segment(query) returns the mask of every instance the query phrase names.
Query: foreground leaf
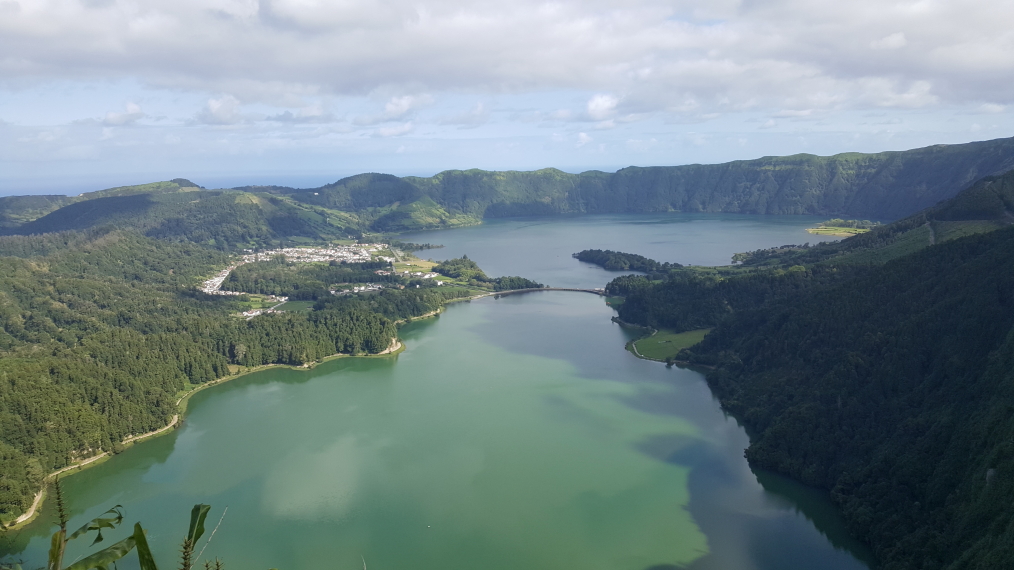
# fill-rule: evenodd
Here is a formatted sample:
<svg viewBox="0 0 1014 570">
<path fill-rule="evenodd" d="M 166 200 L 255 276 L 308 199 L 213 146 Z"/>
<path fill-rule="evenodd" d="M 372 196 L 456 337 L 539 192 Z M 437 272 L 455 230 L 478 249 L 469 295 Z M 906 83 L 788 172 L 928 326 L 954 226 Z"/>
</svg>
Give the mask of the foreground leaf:
<svg viewBox="0 0 1014 570">
<path fill-rule="evenodd" d="M 203 534 L 205 530 L 204 526 L 207 515 L 210 509 L 210 505 L 204 504 L 198 504 L 193 507 L 191 517 L 189 531 L 187 537 L 195 546 L 199 539 Z"/>
<path fill-rule="evenodd" d="M 135 536 L 131 536 L 102 550 L 84 558 L 68 567 L 64 570 L 108 570 L 113 563 L 128 554 L 135 546 Z"/>
<path fill-rule="evenodd" d="M 49 551 L 47 570 L 60 570 L 62 562 L 63 554 L 66 543 L 65 538 L 67 532 L 63 529 L 62 529 L 53 534 L 51 541 L 51 547 Z"/>
<path fill-rule="evenodd" d="M 148 545 L 144 531 L 139 523 L 135 523 L 133 538 L 135 542 L 140 566 L 141 570 L 158 570 Z"/>
<path fill-rule="evenodd" d="M 102 531 L 103 528 L 114 528 L 120 524 L 123 520 L 122 505 L 117 505 L 98 517 L 93 519 L 75 531 L 67 537 L 68 541 L 76 538 L 90 531 L 94 530 L 98 531 L 96 537 L 91 545 L 101 542 L 103 540 Z M 114 516 L 105 516 L 110 514 Z"/>
</svg>

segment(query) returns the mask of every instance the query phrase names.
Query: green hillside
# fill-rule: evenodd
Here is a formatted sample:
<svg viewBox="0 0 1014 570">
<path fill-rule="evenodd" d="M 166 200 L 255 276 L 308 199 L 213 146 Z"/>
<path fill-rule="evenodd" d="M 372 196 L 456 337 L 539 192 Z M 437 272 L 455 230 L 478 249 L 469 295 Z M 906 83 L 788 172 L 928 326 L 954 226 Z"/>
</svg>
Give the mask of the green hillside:
<svg viewBox="0 0 1014 570">
<path fill-rule="evenodd" d="M 678 332 L 715 327 L 699 344 L 679 353 L 675 359 L 709 367 L 708 381 L 723 407 L 744 423 L 752 435 L 746 458 L 756 467 L 775 471 L 828 491 L 843 511 L 852 533 L 872 547 L 884 568 L 1006 568 L 1014 557 L 1014 515 L 1007 498 L 1014 492 L 1014 230 L 1010 214 L 1014 188 L 1014 172 L 981 180 L 955 197 L 914 216 L 831 245 L 777 248 L 739 257 L 745 264 L 721 268 L 676 268 L 655 282 L 643 276 L 624 276 L 611 281 L 606 292 L 626 296 L 618 311 L 624 321 Z"/>
<path fill-rule="evenodd" d="M 1002 568 L 1014 558 L 1014 513 L 1008 506 L 1014 487 L 1014 273 L 1014 227 L 929 247 L 864 272 L 858 272 L 729 313 L 701 344 L 682 357 L 718 367 L 707 378 L 725 408 L 742 420 L 755 436 L 746 455 L 753 465 L 782 473 L 829 491 L 847 518 L 852 533 L 873 547 L 885 568 Z"/>
<path fill-rule="evenodd" d="M 30 195 L 26 196 L 16 196 L 0 197 L 0 231 L 22 225 L 45 215 L 75 201 L 75 199 L 67 196 L 55 195 Z"/>
<path fill-rule="evenodd" d="M 233 191 L 210 191 L 160 183 L 99 192 L 99 197 L 87 197 L 7 232 L 21 234 L 38 234 L 68 230 L 81 230 L 106 226 L 139 231 L 150 237 L 178 241 L 201 243 L 225 249 L 240 247 L 273 245 L 292 238 L 323 239 L 343 239 L 358 231 L 358 220 L 346 220 L 294 204 L 290 201 L 276 196 Z"/>
<path fill-rule="evenodd" d="M 1014 222 L 1014 170 L 1000 175 L 985 177 L 955 196 L 934 206 L 891 224 L 876 227 L 866 233 L 837 242 L 827 242 L 808 247 L 779 248 L 739 254 L 733 259 L 747 267 L 778 266 L 813 263 L 830 260 L 840 263 L 881 263 L 916 251 L 930 245 L 969 235 L 996 230 Z"/>
<path fill-rule="evenodd" d="M 907 151 L 870 154 L 849 153 L 826 157 L 798 155 L 707 165 L 624 168 L 614 173 L 593 171 L 573 175 L 553 168 L 527 172 L 511 171 L 449 170 L 430 177 L 400 177 L 375 173 L 358 174 L 318 188 L 300 189 L 278 186 L 251 186 L 229 190 L 207 190 L 186 179 L 108 189 L 72 197 L 12 197 L 0 199 L 0 233 L 29 234 L 112 225 L 137 229 L 153 237 L 194 241 L 224 248 L 282 243 L 288 239 L 335 239 L 366 232 L 402 232 L 472 225 L 488 218 L 586 213 L 711 212 L 762 214 L 803 214 L 860 219 L 898 219 L 949 199 L 976 180 L 1014 169 L 1014 138 L 956 145 L 940 145 Z"/>
<path fill-rule="evenodd" d="M 464 214 L 477 218 L 548 215 L 566 213 L 659 212 L 669 211 L 768 214 L 804 214 L 865 219 L 895 219 L 910 215 L 950 197 L 980 178 L 1014 169 L 1014 138 L 955 145 L 939 145 L 906 151 L 870 154 L 848 153 L 825 157 L 804 154 L 733 162 L 722 164 L 624 168 L 613 174 L 595 171 L 572 175 L 552 168 L 530 172 L 466 170 L 445 171 L 428 178 L 362 174 L 316 189 L 296 190 L 277 188 L 273 192 L 323 206 L 354 211 L 416 201 L 424 194 L 452 214 Z"/>
</svg>

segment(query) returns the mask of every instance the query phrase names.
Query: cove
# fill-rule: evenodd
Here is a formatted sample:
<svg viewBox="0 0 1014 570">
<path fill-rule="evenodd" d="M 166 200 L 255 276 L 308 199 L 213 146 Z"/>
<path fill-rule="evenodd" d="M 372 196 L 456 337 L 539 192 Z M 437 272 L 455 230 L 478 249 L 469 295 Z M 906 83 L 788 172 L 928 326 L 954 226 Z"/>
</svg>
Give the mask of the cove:
<svg viewBox="0 0 1014 570">
<path fill-rule="evenodd" d="M 770 474 L 752 472 L 741 455 L 749 440 L 740 426 L 721 411 L 700 374 L 637 359 L 622 348 L 630 334 L 608 319 L 613 313 L 599 297 L 581 293 L 539 292 L 452 304 L 439 318 L 413 323 L 400 330 L 407 350 L 391 358 L 349 358 L 331 361 L 309 371 L 270 369 L 200 392 L 191 400 L 184 426 L 170 435 L 146 442 L 64 481 L 74 528 L 118 502 L 126 507 L 126 524 L 143 521 L 163 568 L 172 560 L 194 502 L 212 504 L 211 527 L 229 509 L 205 556 L 219 556 L 229 568 L 360 568 L 461 568 L 741 569 L 866 568 L 869 554 L 846 534 L 837 514 L 823 494 Z M 43 566 L 54 501 L 47 501 L 42 517 L 18 536 L 13 549 L 29 568 Z M 87 551 L 84 544 L 71 544 L 68 562 Z M 554 272 L 582 266 L 567 255 Z M 610 276 L 597 268 L 581 268 L 598 273 L 594 286 L 602 286 Z M 107 544 L 129 531 L 109 532 Z M 119 568 L 136 567 L 132 557 Z"/>
</svg>

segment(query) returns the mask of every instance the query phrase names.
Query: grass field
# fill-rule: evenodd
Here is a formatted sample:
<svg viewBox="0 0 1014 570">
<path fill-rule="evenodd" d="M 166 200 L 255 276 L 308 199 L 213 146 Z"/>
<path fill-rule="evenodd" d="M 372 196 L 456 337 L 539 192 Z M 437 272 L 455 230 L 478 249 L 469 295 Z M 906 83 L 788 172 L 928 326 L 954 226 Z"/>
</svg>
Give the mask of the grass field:
<svg viewBox="0 0 1014 570">
<path fill-rule="evenodd" d="M 415 259 L 408 259 L 403 262 L 398 262 L 393 265 L 396 272 L 410 271 L 411 272 L 430 272 L 434 266 L 438 264 L 437 262 Z"/>
<path fill-rule="evenodd" d="M 666 330 L 660 330 L 654 335 L 637 340 L 632 343 L 638 355 L 646 359 L 664 361 L 668 358 L 676 356 L 680 350 L 694 345 L 700 342 L 711 329 L 700 329 L 679 333 Z"/>
<path fill-rule="evenodd" d="M 249 301 L 240 302 L 242 310 L 263 309 L 269 308 L 277 304 L 277 301 L 269 300 L 266 295 L 256 294 L 247 294 Z"/>
<path fill-rule="evenodd" d="M 866 229 L 843 227 L 817 227 L 815 228 L 807 228 L 807 232 L 818 235 L 851 236 L 865 233 L 871 230 Z"/>
</svg>

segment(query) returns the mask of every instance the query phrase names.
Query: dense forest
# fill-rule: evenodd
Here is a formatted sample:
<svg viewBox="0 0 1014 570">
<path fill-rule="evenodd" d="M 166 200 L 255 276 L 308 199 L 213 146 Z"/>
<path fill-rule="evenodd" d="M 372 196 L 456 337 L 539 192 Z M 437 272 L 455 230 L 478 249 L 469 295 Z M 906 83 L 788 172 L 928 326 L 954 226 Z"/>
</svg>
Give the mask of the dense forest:
<svg viewBox="0 0 1014 570">
<path fill-rule="evenodd" d="M 683 266 L 668 262 L 661 263 L 640 255 L 607 250 L 589 249 L 573 254 L 573 257 L 583 262 L 592 263 L 610 271 L 637 271 L 645 273 L 661 273 Z"/>
<path fill-rule="evenodd" d="M 830 490 L 857 537 L 872 545 L 886 568 L 999 568 L 1014 558 L 1014 521 L 1008 500 L 1014 490 L 1014 392 L 1014 232 L 1014 228 L 956 240 L 897 259 L 860 276 L 732 313 L 685 358 L 718 367 L 707 378 L 725 408 L 743 420 L 755 435 L 746 457 L 755 465 L 785 473 L 804 482 Z"/>
<path fill-rule="evenodd" d="M 122 439 L 164 426 L 177 411 L 176 400 L 183 390 L 230 374 L 230 367 L 250 367 L 268 364 L 302 365 L 336 353 L 360 354 L 381 352 L 393 345 L 398 320 L 431 313 L 448 300 L 475 293 L 455 286 L 383 290 L 378 294 L 337 297 L 329 295 L 311 311 L 265 314 L 249 320 L 233 316 L 242 309 L 243 296 L 213 296 L 200 293 L 194 285 L 229 264 L 229 257 L 216 249 L 192 243 L 157 240 L 133 231 L 100 229 L 0 238 L 0 519 L 9 520 L 27 509 L 45 474 L 100 451 L 118 451 Z M 285 281 L 288 265 L 284 261 L 253 264 L 239 277 L 304 288 L 312 276 L 323 282 L 366 277 L 377 280 L 370 264 L 305 264 L 299 280 Z"/>
<path fill-rule="evenodd" d="M 590 171 L 574 175 L 550 168 L 531 172 L 467 170 L 450 170 L 428 178 L 369 173 L 356 175 L 316 188 L 303 189 L 275 186 L 250 186 L 226 190 L 207 190 L 186 179 L 117 188 L 70 197 L 49 196 L 0 198 L 0 233 L 30 234 L 113 225 L 134 229 L 154 238 L 200 242 L 223 249 L 275 246 L 290 240 L 359 237 L 365 232 L 396 232 L 476 224 L 487 218 L 585 213 L 645 212 L 716 212 L 762 214 L 805 214 L 861 219 L 899 219 L 948 199 L 983 176 L 996 175 L 1014 168 L 1014 138 L 955 145 L 939 145 L 906 151 L 869 154 L 848 153 L 825 157 L 802 154 L 717 164 L 626 168 L 613 173 Z"/>
<path fill-rule="evenodd" d="M 676 268 L 660 279 L 629 275 L 612 280 L 606 291 L 627 296 L 617 310 L 624 321 L 679 331 L 715 327 L 700 344 L 680 352 L 678 359 L 710 368 L 706 378 L 723 407 L 745 424 L 752 435 L 746 458 L 756 467 L 773 470 L 828 491 L 842 510 L 853 534 L 871 546 L 884 568 L 1002 568 L 1014 560 L 1014 517 L 1009 498 L 1014 491 L 1014 227 L 1006 226 L 1014 193 L 1014 173 L 983 180 L 953 199 L 918 215 L 841 242 L 817 247 L 785 247 L 754 254 L 755 263 L 714 269 Z"/>
<path fill-rule="evenodd" d="M 480 287 L 491 288 L 495 291 L 501 291 L 521 289 L 543 288 L 545 285 L 523 277 L 515 276 L 507 276 L 495 278 L 490 278 L 481 270 L 477 264 L 465 255 L 461 258 L 447 260 L 433 267 L 433 271 L 449 277 L 466 280 L 471 285 Z"/>
</svg>

